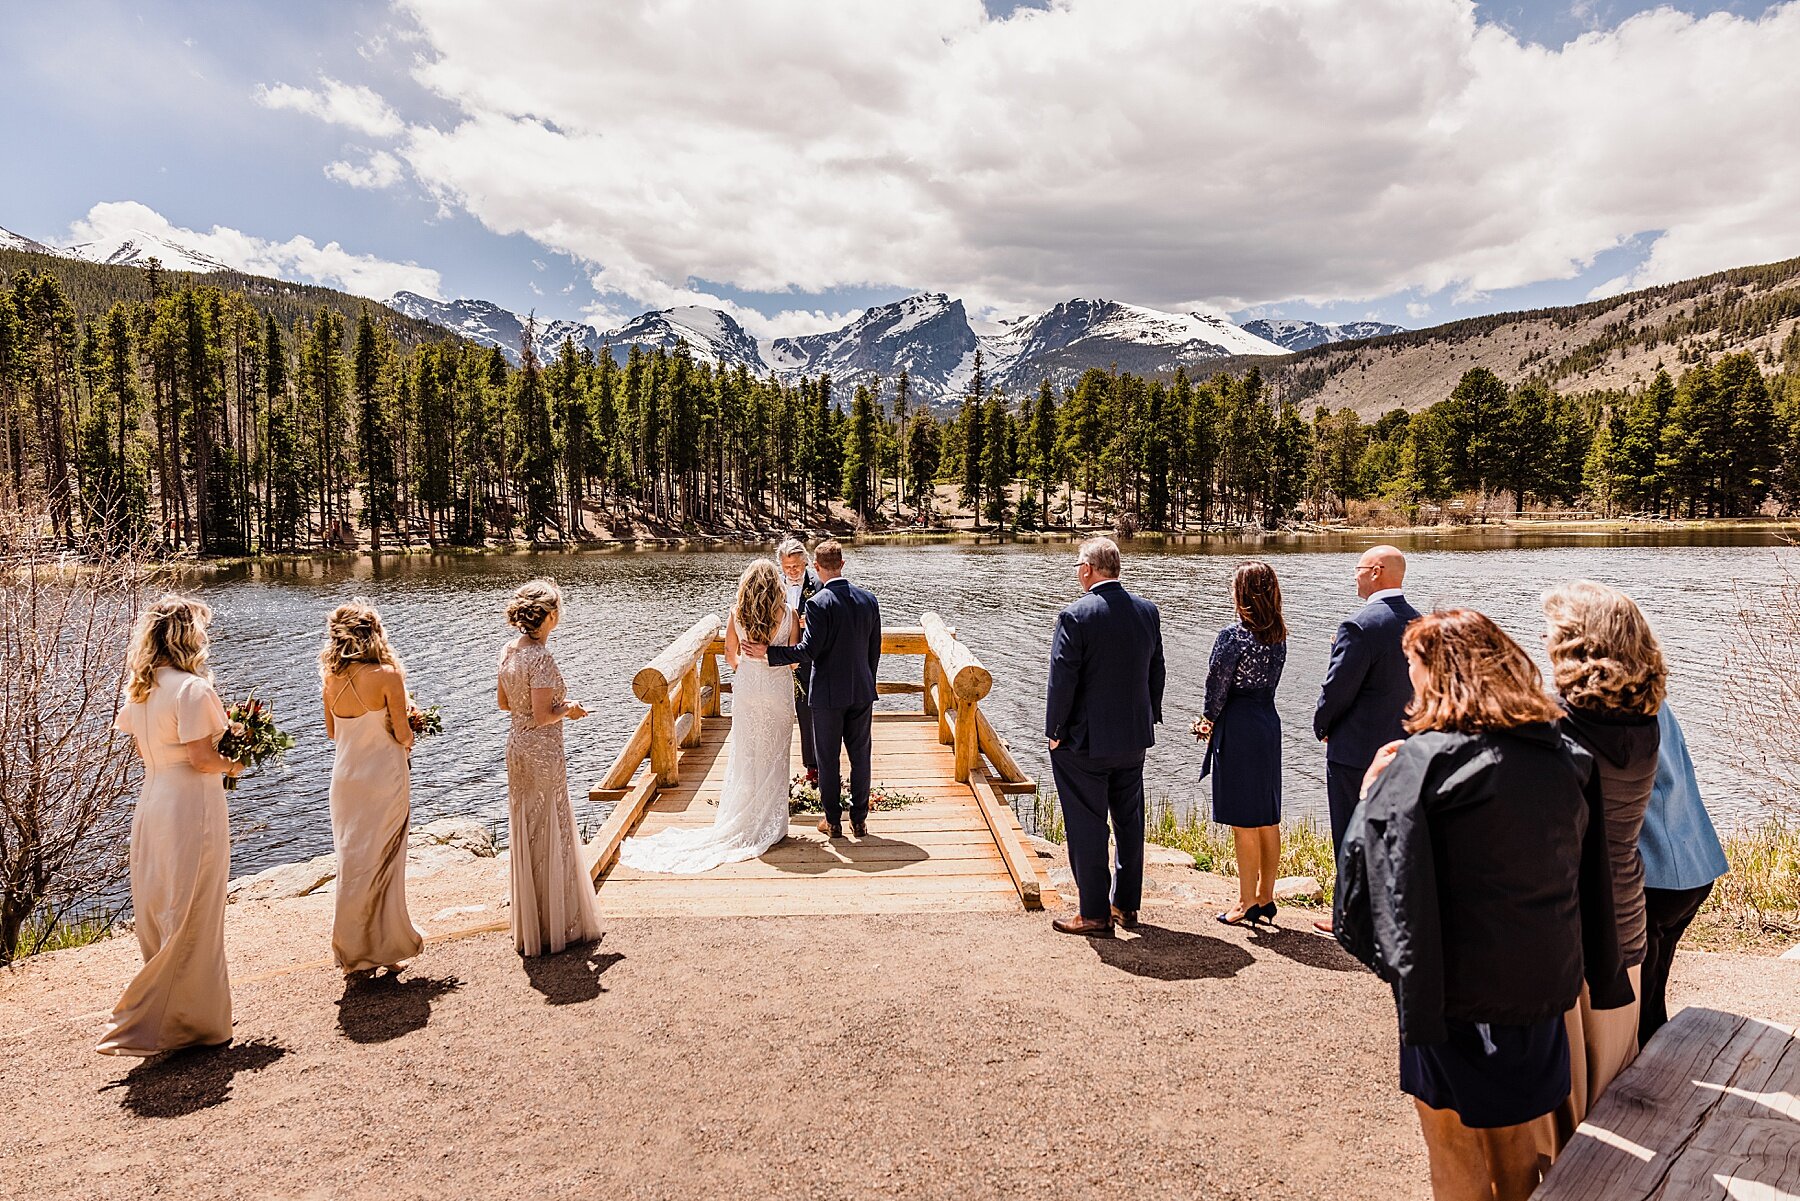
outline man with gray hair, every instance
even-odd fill
[[[1146,749],[1154,744],[1154,726],[1161,722],[1165,671],[1158,606],[1127,592],[1118,581],[1121,565],[1118,547],[1109,538],[1097,537],[1082,543],[1075,567],[1084,596],[1059,613],[1054,631],[1047,694],[1046,730],[1053,774],[1064,818],[1070,864],[1079,892],[1079,916],[1052,922],[1058,932],[1110,938],[1115,922],[1130,929],[1137,925],[1142,889],[1145,830],[1143,771]],[[1109,824],[1117,859],[1108,863]]]
[[[779,543],[776,554],[782,573],[788,608],[794,612],[797,630],[803,623],[807,603],[824,586],[809,565],[807,547],[798,537],[788,536]],[[793,673],[795,710],[800,739],[802,760],[808,781],[817,783],[818,768],[811,714],[802,671]]]

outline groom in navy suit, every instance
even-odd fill
[[[806,687],[818,772],[818,788],[826,814],[818,829],[832,838],[843,837],[839,746],[846,748],[850,759],[851,827],[857,838],[865,837],[872,781],[872,715],[881,642],[881,618],[876,596],[843,578],[843,551],[837,540],[821,542],[814,551],[814,568],[824,586],[806,602],[804,633],[799,643],[791,647],[758,644],[747,645],[744,652],[777,666],[796,665],[807,674]]]
[[[1365,606],[1341,624],[1332,642],[1331,656],[1314,715],[1314,733],[1327,747],[1327,794],[1334,851],[1341,847],[1344,832],[1359,799],[1363,777],[1381,746],[1406,736],[1402,723],[1413,693],[1401,640],[1409,623],[1421,615],[1404,597],[1405,558],[1397,548],[1383,544],[1363,552],[1356,569],[1357,590]],[[1327,922],[1314,922],[1320,932],[1331,932]]]
[[[1079,894],[1079,916],[1054,920],[1058,932],[1110,938],[1115,922],[1130,929],[1137,925],[1142,890],[1145,832],[1143,773],[1146,749],[1154,744],[1154,726],[1161,722],[1165,668],[1157,605],[1127,592],[1119,582],[1119,549],[1109,538],[1088,539],[1080,549],[1076,570],[1085,595],[1062,611],[1054,629],[1047,694],[1046,730],[1053,774],[1064,818],[1069,859]],[[1118,858],[1109,864],[1109,823]]]

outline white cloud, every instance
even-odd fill
[[[321,246],[301,235],[277,242],[218,225],[205,232],[179,227],[140,202],[105,202],[92,207],[86,216],[71,225],[71,242],[109,245],[128,238],[160,240],[242,271],[332,286],[362,296],[383,300],[404,289],[435,298],[442,298],[441,277],[436,270],[347,251],[334,241]]]
[[[264,107],[297,111],[330,123],[345,126],[371,136],[394,136],[405,128],[398,114],[374,90],[362,85],[351,85],[321,74],[318,88],[310,89],[284,83],[258,86],[253,97]]]
[[[351,187],[365,189],[381,189],[389,187],[400,181],[404,174],[404,167],[400,160],[388,151],[376,150],[362,165],[339,159],[327,164],[323,171],[327,177]]]
[[[416,79],[459,111],[458,120],[409,127],[396,151],[440,203],[589,263],[597,292],[651,306],[700,302],[733,311],[757,332],[826,316],[796,312],[763,319],[689,286],[697,278],[752,292],[814,292],[869,285],[947,289],[977,311],[1011,312],[1096,293],[1177,310],[1356,300],[1402,292],[1469,296],[1580,274],[1602,253],[1648,231],[1662,231],[1631,284],[1800,253],[1800,125],[1776,116],[1800,110],[1800,0],[1753,19],[1656,9],[1553,49],[1521,43],[1460,0],[1142,0],[1066,0],[994,21],[977,0],[819,6],[802,0],[587,6],[517,0],[503,20],[461,0],[401,0],[419,35]],[[325,81],[280,103],[355,126]],[[363,88],[368,113],[392,113]]]

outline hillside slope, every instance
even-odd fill
[[[1478,366],[1489,368],[1509,383],[1537,377],[1564,393],[1639,387],[1664,366],[1673,373],[1703,355],[1742,351],[1778,356],[1784,339],[1800,324],[1800,257],[1766,265],[1741,268],[1568,307],[1496,314],[1358,342],[1325,345],[1277,360],[1241,356],[1218,365],[1235,373],[1259,365],[1278,394],[1303,406],[1350,407],[1368,418],[1396,407],[1418,410],[1448,396],[1465,370]]]
[[[403,346],[450,340],[457,335],[437,325],[411,317],[378,302],[322,286],[300,284],[226,269],[203,273],[163,271],[163,278],[174,288],[209,285],[244,294],[259,312],[272,313],[284,328],[290,328],[297,319],[327,308],[344,317],[347,332],[355,329],[358,311],[367,306],[386,323]],[[0,245],[0,281],[24,271],[49,271],[57,277],[71,306],[84,320],[97,317],[119,301],[147,302],[152,296],[148,273],[142,266],[94,263],[56,254],[25,251]]]

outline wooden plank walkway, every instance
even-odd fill
[[[791,819],[788,836],[758,859],[721,867],[697,876],[677,876],[636,871],[611,862],[597,880],[599,907],[606,915],[805,915],[1017,910],[1057,899],[1035,856],[1020,856],[1018,823],[1004,797],[995,794],[978,770],[969,784],[956,782],[954,750],[940,743],[936,716],[882,713],[874,717],[874,783],[923,798],[915,805],[871,812],[868,838],[830,841],[816,830],[818,814],[800,814]],[[680,751],[680,782],[652,794],[633,833],[646,834],[671,826],[711,824],[724,778],[731,722],[723,716],[707,718],[698,744]],[[791,774],[801,771],[797,734],[791,752]]]
[[[1533,1197],[1537,1201],[1800,1201],[1800,1042],[1789,1028],[1708,1009],[1690,1008],[1678,1014],[1605,1092]]]

